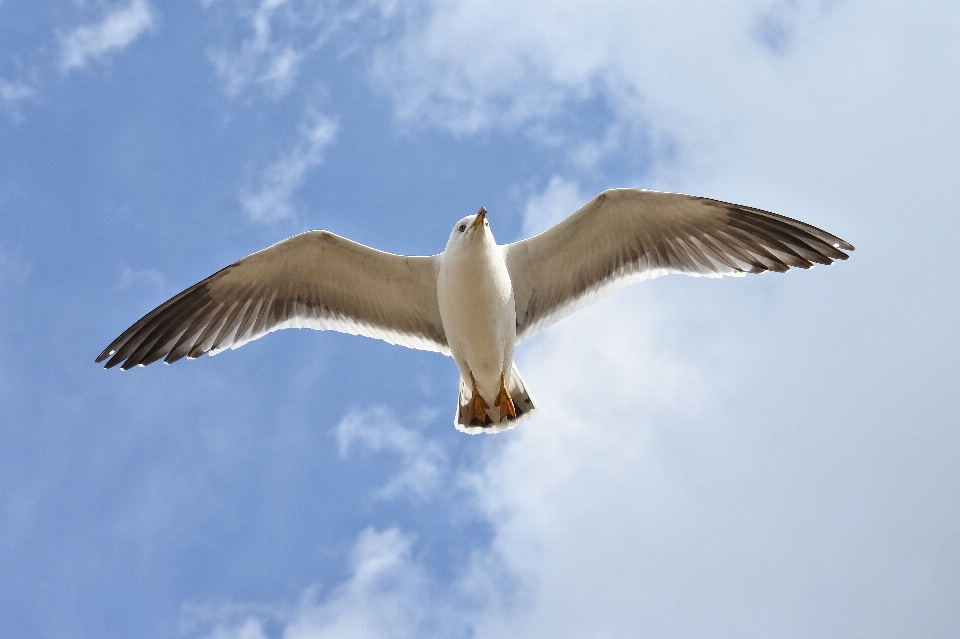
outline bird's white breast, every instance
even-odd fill
[[[469,382],[470,374],[474,375],[481,394],[488,398],[494,397],[499,389],[500,375],[505,371],[509,372],[516,338],[516,312],[513,291],[502,248],[491,240],[470,242],[443,253],[438,282],[438,298],[440,313],[450,350],[464,378]]]

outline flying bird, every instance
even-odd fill
[[[382,252],[322,230],[301,233],[235,262],[156,307],[115,339],[95,360],[126,369],[163,360],[167,363],[238,347],[280,328],[306,328],[341,331],[453,356],[460,373],[459,397],[454,422],[457,429],[471,434],[501,432],[531,416],[538,408],[512,358],[516,344],[571,313],[627,285],[671,273],[713,277],[804,268],[846,259],[854,247],[840,238],[805,223],[767,211],[695,196],[631,189],[613,189],[600,194],[566,219],[535,237],[504,245],[496,244],[484,209],[455,223],[443,252],[432,256],[403,256]]]

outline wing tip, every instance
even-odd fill
[[[115,367],[123,361],[123,359],[117,357],[118,349],[109,349],[100,354],[95,363],[100,363],[109,357],[110,358],[104,365],[104,369],[110,369]]]

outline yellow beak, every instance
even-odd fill
[[[475,228],[484,224],[485,218],[487,212],[485,207],[481,207],[481,208],[477,214],[475,219],[473,223],[471,224],[471,228]]]

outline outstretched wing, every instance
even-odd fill
[[[524,339],[577,310],[626,285],[671,273],[713,277],[768,271],[786,272],[790,267],[809,268],[815,263],[826,264],[849,257],[842,250],[851,251],[855,248],[843,240],[808,224],[766,211],[695,196],[630,189],[616,189],[603,192],[571,216],[540,235],[503,247],[516,298],[518,339]]]
[[[381,252],[324,231],[313,231],[294,236],[234,263],[165,302],[127,329],[98,356],[97,363],[110,358],[104,367],[147,365],[162,358],[168,363],[237,347],[275,330],[294,327],[333,330],[372,337],[418,349],[449,353],[439,311],[436,289],[439,260],[435,257],[407,257]]]

